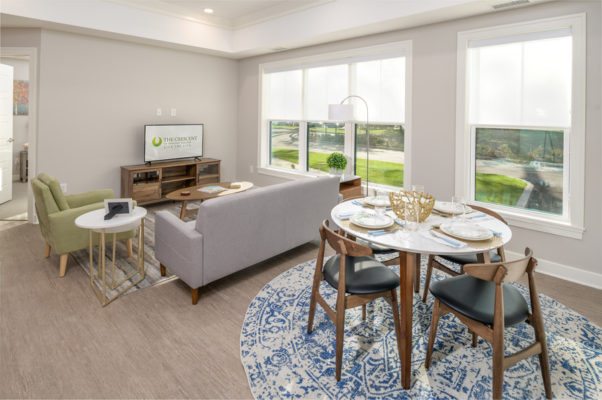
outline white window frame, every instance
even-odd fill
[[[270,120],[263,115],[266,108],[267,92],[263,78],[266,71],[272,71],[276,69],[285,69],[306,68],[312,66],[340,64],[358,62],[357,58],[380,56],[387,59],[394,55],[405,56],[405,119],[404,123],[396,122],[392,124],[401,124],[404,128],[404,186],[410,184],[411,170],[411,155],[409,151],[411,144],[411,125],[412,41],[408,40],[373,46],[311,56],[266,63],[259,65],[259,108],[258,129],[259,135],[257,159],[258,163],[257,173],[289,179],[302,179],[322,174],[312,171],[297,171],[278,167],[269,164],[270,156]],[[353,122],[346,122],[345,127],[345,140],[344,155],[353,161],[347,168],[346,173],[353,173],[353,166],[355,162],[355,142],[353,138],[355,127]],[[313,122],[336,123],[341,121],[319,121],[306,119],[295,122],[300,122],[300,161],[305,161],[306,145],[301,142],[301,134],[307,130],[306,122]],[[376,122],[370,121],[370,124],[386,124],[383,122]],[[301,131],[301,122],[303,122],[305,131]],[[356,123],[366,123],[359,119]],[[377,185],[372,182],[370,186]],[[288,121],[288,119],[277,119]]]
[[[584,13],[474,30],[458,33],[456,136],[455,194],[466,197],[472,204],[481,205],[494,210],[503,216],[510,225],[572,238],[581,239],[584,231],[585,120],[586,72],[586,17]],[[568,195],[563,200],[567,208],[562,217],[521,209],[474,201],[474,134],[473,127],[468,120],[468,105],[467,52],[469,41],[516,35],[564,28],[570,28],[572,33],[573,54],[572,67],[572,84],[571,125],[568,129],[568,142],[565,135],[565,159],[568,153],[568,174],[565,166],[564,183],[568,185]],[[522,129],[539,129],[539,127],[521,126]]]

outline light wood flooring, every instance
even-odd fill
[[[316,257],[318,244],[310,243],[201,288],[199,304],[192,307],[189,288],[179,280],[139,291],[119,299],[105,308],[101,307],[89,285],[88,277],[70,257],[65,278],[58,278],[58,256],[54,254],[48,259],[43,258],[44,243],[37,226],[25,224],[0,227],[0,398],[250,398],[251,394],[239,355],[239,337],[244,315],[251,300],[263,286],[279,274],[293,266]],[[539,290],[576,310],[602,326],[602,320],[599,306],[602,302],[602,291],[597,290],[537,274]]]

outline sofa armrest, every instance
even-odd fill
[[[101,190],[96,190],[83,193],[69,195],[65,196],[67,202],[71,208],[76,208],[104,201],[104,199],[109,199],[114,197],[114,193],[112,189],[105,189]]]
[[[167,211],[160,211],[155,214],[155,258],[192,288],[197,288],[203,285],[203,235],[195,229],[195,220],[187,223]]]

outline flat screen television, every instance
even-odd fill
[[[187,158],[203,157],[203,124],[179,124],[177,125],[145,125],[144,134],[144,162],[150,162]]]

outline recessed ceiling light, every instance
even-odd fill
[[[206,8],[205,7],[204,12],[208,14],[213,14],[214,12],[214,10],[210,8]]]

